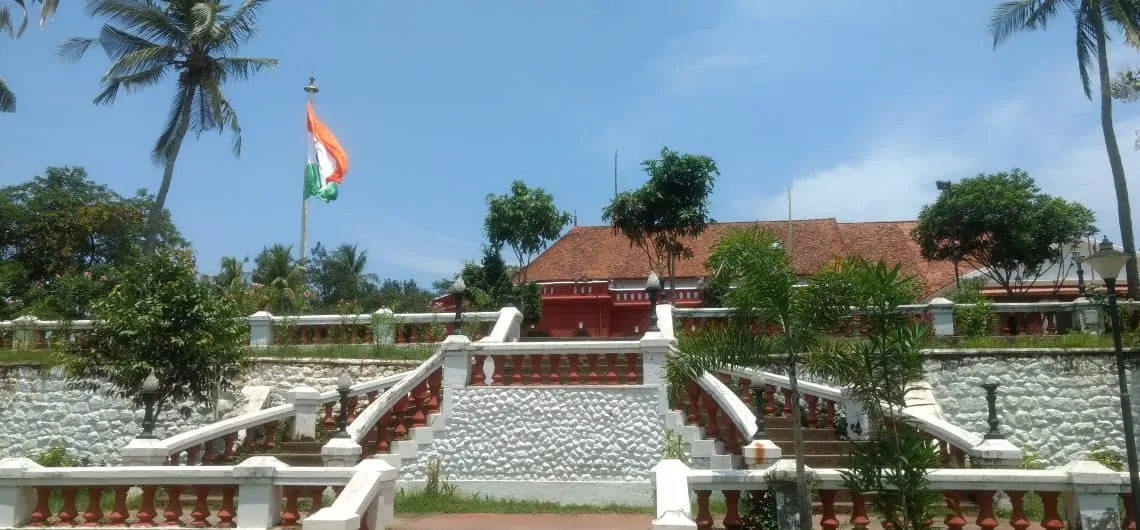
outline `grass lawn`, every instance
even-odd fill
[[[653,508],[649,506],[630,506],[613,504],[604,506],[498,499],[481,495],[470,495],[454,491],[450,491],[446,490],[432,493],[421,489],[399,490],[395,500],[395,512],[400,515],[414,515],[472,513],[517,514],[596,514],[601,513],[653,515]]]

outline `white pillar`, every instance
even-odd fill
[[[293,441],[305,438],[316,439],[317,435],[318,418],[322,417],[322,412],[320,392],[310,386],[300,386],[288,391],[288,399],[294,405],[295,416],[290,437]]]
[[[250,328],[250,346],[255,347],[265,347],[273,345],[273,336],[272,315],[266,311],[259,311],[247,317]]]
[[[322,447],[321,452],[322,460],[325,467],[350,467],[354,466],[360,462],[362,454],[362,446],[350,438],[333,438]]]
[[[640,341],[640,346],[642,362],[643,385],[656,387],[658,398],[658,410],[665,415],[670,412],[668,400],[668,381],[666,367],[669,350],[674,341],[661,332],[647,332]]]
[[[374,312],[373,321],[373,339],[375,344],[384,345],[394,344],[395,340],[395,323],[394,312],[388,308],[381,308]]]
[[[469,351],[472,343],[469,338],[463,335],[449,335],[443,342],[441,346],[443,354],[442,371],[442,379],[441,383],[444,400],[441,404],[441,417],[446,418],[449,410],[453,410],[453,405],[456,394],[455,390],[461,389],[467,386],[469,370],[483,370],[482,366],[471,367]]]
[[[27,523],[34,508],[36,497],[34,488],[21,485],[19,480],[27,470],[42,469],[42,466],[27,458],[12,458],[0,460],[0,527],[9,528],[20,527]]]
[[[43,330],[39,329],[39,321],[36,317],[29,315],[25,315],[13,320],[13,336],[12,345],[13,349],[21,350],[34,349],[36,348],[43,334]]]
[[[265,456],[255,456],[245,460],[233,468],[233,474],[240,493],[238,511],[242,528],[272,528],[279,522],[281,510],[282,488],[274,484],[277,470],[287,466],[276,458]]]
[[[932,324],[935,336],[952,336],[955,334],[954,319],[954,303],[946,298],[939,297],[930,301],[927,306],[932,316]]]
[[[170,453],[164,442],[157,439],[146,439],[134,438],[122,451],[122,464],[128,466],[164,466]]]
[[[1118,505],[1120,497],[1116,485],[1121,481],[1120,474],[1097,462],[1089,461],[1074,461],[1061,468],[1069,474],[1066,501],[1067,528],[1102,529],[1120,529],[1123,518]]]

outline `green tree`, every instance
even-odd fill
[[[11,7],[5,0],[0,0],[0,33],[5,33],[14,38],[19,38],[27,27],[27,2],[23,0],[12,0],[20,10],[20,20],[18,24],[14,23]],[[16,103],[16,96],[1,76],[0,78],[0,112],[15,113]],[[34,3],[41,3],[40,20],[41,27],[45,24],[47,19],[54,14],[58,5],[58,0],[30,0]]]
[[[376,300],[375,305],[377,309],[383,307],[388,308],[395,312],[419,312],[428,311],[429,303],[434,297],[433,292],[419,286],[414,279],[398,280],[387,278],[380,283],[375,296]]]
[[[111,266],[127,264],[139,257],[146,230],[145,221],[154,199],[141,189],[132,197],[123,197],[109,188],[90,179],[83,167],[50,167],[28,182],[0,188],[0,298],[6,301],[2,310],[6,319],[18,312],[44,318],[78,318],[86,316],[92,300],[111,286],[102,280]],[[168,212],[164,210],[159,235],[160,248],[178,248],[187,245],[170,221]]]
[[[1091,211],[1082,205],[1043,193],[1026,172],[1018,169],[966,178],[941,193],[933,204],[923,206],[912,234],[924,257],[931,260],[949,260],[960,259],[977,267],[987,276],[999,284],[1011,295],[1022,294],[1032,286],[1052,264],[1064,262],[1065,253],[1071,251],[1072,244],[1096,232],[1095,219]]]
[[[484,228],[491,246],[495,248],[509,247],[514,253],[518,264],[521,268],[519,272],[521,282],[525,283],[527,278],[527,270],[533,258],[543,251],[551,242],[559,237],[563,228],[572,221],[570,214],[555,207],[553,196],[541,188],[528,188],[522,180],[514,180],[511,185],[510,193],[498,196],[491,194],[487,195],[488,211],[484,221]]]
[[[107,20],[97,38],[71,38],[60,47],[59,55],[74,60],[80,59],[92,45],[99,44],[113,63],[101,79],[102,89],[93,102],[102,105],[112,104],[122,90],[130,92],[158,84],[169,75],[176,78],[175,95],[165,124],[151,153],[154,162],[165,168],[154,206],[149,217],[146,251],[153,250],[180,149],[188,132],[198,135],[208,131],[231,132],[233,136],[233,153],[238,156],[241,150],[241,129],[236,111],[222,90],[226,82],[247,79],[263,69],[276,67],[277,59],[231,57],[257,33],[257,17],[269,0],[244,0],[236,9],[214,0],[88,0],[87,9],[90,16]]]
[[[1109,68],[1107,42],[1112,31],[1123,31],[1126,36],[1140,35],[1140,3],[1130,0],[1018,0],[1003,2],[995,7],[991,21],[991,32],[995,47],[1019,32],[1045,29],[1048,22],[1066,8],[1074,15],[1076,27],[1076,39],[1078,70],[1085,95],[1092,100],[1090,69],[1095,68],[1098,74],[1101,125],[1116,194],[1119,225],[1124,251],[1132,255],[1136,252],[1126,177],[1113,124],[1112,85]],[[1127,264],[1128,298],[1140,298],[1140,272],[1134,259]]]
[[[98,322],[88,335],[61,353],[62,364],[70,385],[75,388],[133,400],[137,405],[142,402],[139,393],[142,381],[153,371],[159,382],[158,410],[190,401],[197,404],[213,404],[220,393],[235,391],[245,368],[242,341],[248,331],[238,307],[227,297],[219,296],[213,287],[199,278],[190,251],[159,251],[135,263],[115,269],[114,278],[115,286],[107,296],[96,303],[94,308]],[[179,411],[185,415],[191,410],[183,406]]]
[[[313,286],[318,306],[323,310],[335,307],[342,302],[356,302],[366,307],[375,303],[377,291],[376,284],[380,279],[374,274],[365,272],[368,256],[366,250],[360,250],[356,244],[341,244],[330,252],[320,243],[312,251],[312,256],[308,264],[311,285]]]
[[[612,223],[615,231],[624,235],[631,243],[644,251],[649,262],[649,268],[670,279],[670,292],[675,291],[675,264],[678,259],[692,257],[692,250],[684,244],[683,238],[699,236],[709,224],[715,222],[709,215],[709,198],[719,171],[714,160],[704,155],[682,154],[664,147],[658,159],[645,160],[642,165],[649,177],[648,182],[638,189],[619,193],[603,211],[603,220]]]
[[[254,268],[251,274],[252,287],[261,295],[257,297],[258,308],[275,314],[297,314],[306,308],[310,294],[303,269],[294,258],[292,254],[292,246],[275,244],[263,249],[254,260]]]
[[[535,281],[513,284],[512,279],[518,272],[517,268],[507,265],[503,259],[500,251],[495,246],[485,246],[480,263],[467,262],[460,273],[467,288],[466,298],[469,302],[468,309],[473,310],[496,311],[515,301],[519,302],[519,310],[523,313],[523,323],[527,325],[537,323],[541,317],[542,306],[539,286]],[[452,281],[439,280],[437,287],[443,287],[445,282],[449,288]]]
[[[869,440],[852,446],[842,476],[847,489],[865,495],[878,518],[898,529],[922,530],[941,504],[941,493],[929,490],[928,469],[940,466],[934,444],[923,439],[921,429],[914,424],[899,420],[907,406],[906,395],[924,376],[922,346],[928,330],[924,323],[912,321],[898,306],[914,303],[921,291],[915,278],[901,275],[899,265],[889,266],[882,260],[875,263],[853,258],[812,278],[829,286],[828,295],[846,307],[858,308],[854,317],[865,334],[860,340],[828,341],[811,350],[805,361],[811,372],[848,389],[864,405],[869,425]]]

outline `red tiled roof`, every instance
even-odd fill
[[[809,277],[838,256],[859,256],[876,260],[882,258],[902,264],[904,273],[916,275],[923,280],[929,292],[953,282],[953,264],[929,262],[923,259],[909,234],[914,221],[890,222],[840,223],[833,219],[792,220],[791,256],[798,274]],[[628,240],[609,226],[579,226],[573,228],[533,261],[528,271],[528,279],[543,282],[576,280],[585,278],[614,280],[645,278],[649,273],[649,260],[639,247],[631,247]],[[780,242],[787,242],[788,221],[760,221],[719,223],[710,225],[700,237],[686,240],[684,244],[693,250],[693,258],[680,260],[677,264],[677,277],[698,277],[707,275],[704,265],[714,244],[731,229],[756,225],[769,229]]]

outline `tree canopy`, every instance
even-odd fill
[[[603,220],[612,223],[615,231],[624,235],[631,243],[644,251],[649,262],[649,268],[668,278],[674,278],[676,259],[692,257],[692,250],[685,246],[681,239],[700,235],[709,224],[715,222],[709,215],[709,198],[719,171],[714,160],[705,155],[683,154],[664,147],[658,158],[644,161],[642,166],[649,177],[648,181],[638,189],[619,193],[603,211]]]
[[[1093,212],[1081,204],[1043,193],[1027,173],[1017,168],[1005,172],[982,174],[964,179],[942,192],[934,203],[924,206],[912,234],[926,259],[941,261],[961,260],[976,267],[1012,295],[1024,293],[1054,264],[1062,266],[1073,243],[1097,232]]]
[[[81,318],[88,314],[92,301],[109,287],[102,279],[113,265],[127,265],[139,258],[146,231],[146,217],[153,204],[153,197],[144,190],[138,190],[134,196],[124,197],[108,187],[91,180],[83,167],[48,167],[44,173],[27,182],[0,188],[0,312],[5,319],[21,314],[31,314],[41,318]],[[164,211],[158,239],[159,248],[183,248],[186,243],[170,221],[169,212]]]
[[[492,247],[500,248],[504,245],[512,250],[520,267],[521,280],[525,283],[527,269],[533,258],[544,250],[550,242],[558,238],[563,228],[572,221],[570,214],[557,208],[552,195],[541,188],[529,188],[522,180],[514,180],[511,185],[510,194],[498,195],[491,194],[487,196],[488,212],[484,221],[485,232]]]

